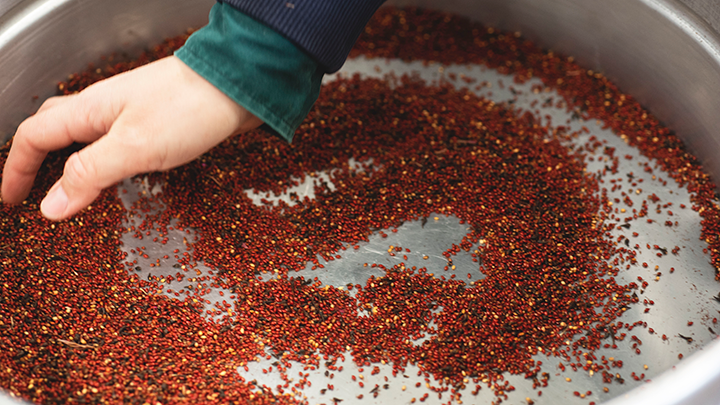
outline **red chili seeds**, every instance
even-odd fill
[[[402,373],[409,363],[419,366],[428,387],[432,378],[439,380],[438,396],[451,387],[452,398],[461,399],[460,388],[488,385],[500,401],[516,388],[503,379],[503,373],[523,374],[535,390],[547,386],[551,375],[532,357],[539,353],[560,358],[559,366],[601,374],[606,383],[623,379],[609,370],[622,367],[622,361],[595,357],[595,349],[614,346],[635,326],[617,320],[639,298],[631,290],[648,287],[645,280],[619,286],[614,277],[621,271],[617,259],[635,263],[634,254],[608,236],[605,222],[614,209],[593,175],[584,172],[586,155],[565,147],[561,135],[532,116],[447,85],[432,86],[408,77],[391,82],[357,77],[329,82],[290,145],[258,131],[233,138],[184,167],[149,175],[152,183],[162,184],[162,194],[143,197],[127,212],[114,190],[106,190],[91,208],[70,220],[52,224],[39,216],[38,203],[57,178],[70,151],[51,154],[41,170],[35,190],[22,206],[1,206],[0,261],[0,385],[14,395],[36,402],[58,401],[166,403],[193,402],[294,403],[310,384],[308,371],[326,367],[328,379],[340,370],[336,360],[348,355],[372,376],[380,363],[393,365],[393,374]],[[703,216],[703,233],[715,265],[719,264],[717,231],[720,224],[712,183],[678,138],[599,73],[584,70],[570,59],[542,51],[518,35],[498,32],[450,15],[413,9],[381,9],[357,44],[352,54],[453,63],[479,63],[513,75],[520,82],[538,76],[584,118],[596,118],[661,165],[669,175],[692,192],[693,208]],[[291,274],[309,264],[322,268],[321,260],[342,260],[342,251],[365,240],[374,232],[390,232],[408,222],[439,214],[457,216],[471,230],[444,254],[449,263],[460,250],[472,252],[486,278],[468,285],[459,279],[434,277],[436,270],[407,261],[389,268],[376,264],[385,274],[342,290]],[[169,229],[198,231],[199,238],[186,237],[184,249],[164,252],[177,260],[177,274],[145,281],[136,260],[120,249],[120,234],[128,233],[148,243],[167,243]],[[69,95],[99,80],[169,54],[185,40],[177,37],[132,62],[105,61],[106,66],[75,74],[57,88]],[[255,206],[243,191],[250,189],[277,195],[318,171],[331,171],[331,184],[319,182],[312,200],[291,195],[292,204]],[[235,370],[260,357],[277,360],[264,373],[279,372],[284,382],[275,394],[239,377]],[[221,287],[230,291],[225,302],[208,312],[204,306],[208,290]],[[166,282],[188,278],[194,288],[179,292],[162,286]],[[321,391],[338,403],[332,383]],[[359,398],[382,395],[378,384]],[[201,261],[213,270],[207,275],[195,269]],[[137,225],[127,226],[126,215],[142,218]],[[155,260],[142,247],[130,253]],[[202,317],[206,312],[222,316],[211,322]],[[291,369],[291,360],[303,363],[304,370]],[[363,163],[359,169],[349,166],[350,159]],[[263,273],[274,274],[271,281],[262,281]],[[636,351],[643,342],[632,336]],[[405,255],[400,247],[387,252]],[[150,242],[151,230],[161,235]]]

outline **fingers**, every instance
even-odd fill
[[[53,220],[61,220],[66,218],[86,207],[99,195],[102,189],[94,184],[98,171],[96,160],[91,151],[86,148],[70,156],[65,165],[63,175],[50,190],[41,203],[40,208],[43,215],[47,218]]]
[[[65,101],[77,96],[77,93],[72,95],[60,96],[54,96],[49,98],[44,101],[36,113],[36,114],[44,111]]]
[[[69,96],[65,97],[55,97],[48,100],[35,115],[24,121],[17,130],[3,171],[1,191],[4,203],[19,203],[27,197],[32,187],[36,174],[48,152],[64,148],[75,142],[87,143],[96,140],[106,132],[114,118],[115,113],[111,107],[105,104],[95,102],[89,97]]]
[[[168,57],[93,85],[76,95],[51,99],[43,105],[36,115],[25,121],[17,131],[3,172],[2,193],[5,203],[19,203],[28,195],[37,172],[48,152],[62,148],[76,142],[90,144],[67,159],[62,177],[51,189],[41,204],[41,212],[51,220],[65,219],[86,207],[106,188],[129,176],[144,172],[169,169],[190,161],[231,135],[249,130],[263,123],[175,57]]]
[[[92,203],[98,196],[102,190],[126,178],[147,170],[148,160],[145,156],[150,148],[136,147],[138,145],[127,141],[131,137],[126,133],[132,129],[123,129],[121,125],[117,125],[109,133],[98,140],[70,156],[66,162],[62,176],[47,194],[40,207],[43,215],[52,220],[61,220],[72,216]],[[115,132],[124,132],[121,136]],[[130,166],[127,162],[134,162]]]

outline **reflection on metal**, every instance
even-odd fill
[[[551,365],[543,370],[552,374],[552,383],[544,388],[541,399],[522,376],[505,376],[517,390],[508,394],[510,402],[519,402],[530,396],[537,404],[571,401],[574,391],[594,393],[585,399],[600,403],[619,396],[619,401],[634,388],[643,386],[644,382],[630,379],[630,373],[645,374],[645,380],[654,379],[677,364],[680,352],[686,356],[712,341],[714,336],[707,331],[715,314],[713,296],[720,287],[714,280],[715,271],[709,264],[703,250],[705,243],[699,240],[700,218],[693,210],[679,208],[680,204],[691,206],[687,190],[679,188],[672,182],[664,183],[660,172],[650,173],[644,170],[646,164],[654,164],[596,122],[576,121],[555,93],[537,90],[538,80],[519,85],[512,83],[512,78],[477,66],[444,66],[360,58],[349,61],[338,76],[360,73],[366,77],[382,78],[391,73],[397,76],[411,73],[429,82],[441,81],[471,88],[480,96],[535,113],[541,122],[567,126],[570,133],[586,126],[589,130],[572,142],[577,146],[585,145],[591,136],[596,136],[605,144],[591,153],[592,161],[588,160],[588,171],[599,172],[609,163],[604,153],[604,146],[616,148],[615,155],[620,156],[618,174],[605,176],[603,187],[609,188],[609,180],[616,180],[624,186],[607,194],[610,199],[623,199],[622,191],[632,194],[636,203],[655,193],[660,205],[672,203],[672,217],[665,210],[650,206],[649,220],[631,221],[631,229],[619,227],[614,231],[614,238],[624,235],[633,245],[637,244],[638,262],[648,262],[648,268],[634,266],[617,277],[618,281],[625,284],[635,281],[640,276],[651,284],[640,292],[641,300],[654,300],[652,310],[645,314],[642,303],[630,308],[620,320],[629,323],[644,321],[657,332],[652,336],[645,328],[638,328],[636,333],[643,341],[642,354],[636,354],[629,340],[618,342],[618,350],[604,349],[596,351],[595,355],[621,359],[625,364],[619,372],[625,377],[625,384],[612,384],[608,393],[603,392],[602,376],[582,372],[560,371],[552,358],[539,354],[535,359]],[[344,287],[349,283],[364,285],[370,276],[379,277],[385,273],[377,264],[389,268],[400,263],[425,269],[436,277],[455,277],[472,282],[483,278],[481,264],[473,260],[469,253],[462,252],[452,259],[456,269],[444,270],[448,263],[441,253],[460,241],[469,230],[454,217],[433,215],[426,221],[407,222],[395,229],[373,234],[368,241],[338,253],[341,258],[323,263],[324,267],[311,270],[311,266],[290,276],[311,279],[316,277],[325,285]],[[404,375],[379,384],[389,386],[375,399],[367,392],[375,385],[367,383],[365,390],[350,381],[351,375],[360,373],[347,352],[343,372],[335,372],[331,380],[320,370],[309,377],[313,385],[301,391],[311,403],[327,402],[326,394],[320,391],[329,384],[339,387],[332,395],[347,403],[370,404],[407,399],[410,392],[404,392],[401,386],[414,386],[418,381],[416,367],[410,366]],[[238,370],[241,376],[271,390],[281,382],[278,372],[264,373],[274,361],[261,359],[248,365],[250,371]],[[281,199],[290,205],[289,192],[296,192],[299,198],[312,197],[313,183],[319,181],[330,182],[330,176],[320,173],[281,196],[247,193],[258,204],[274,204],[274,200]],[[147,246],[151,261],[172,249],[166,245],[141,243],[126,236],[124,245],[128,250],[138,243]],[[144,279],[146,273],[163,278],[176,273],[171,260],[151,269],[144,266],[140,273]],[[680,254],[657,257],[657,250],[645,246],[649,243],[670,250],[679,245]],[[479,403],[490,403],[494,398],[489,389],[471,398]],[[217,289],[204,296],[211,302],[207,309],[228,296],[221,297]],[[401,247],[403,252],[393,256],[387,251],[392,247]],[[678,337],[678,333],[693,337],[692,345]],[[444,403],[433,395],[425,402],[431,404]],[[678,226],[666,227],[664,221],[678,221]],[[176,291],[183,286],[169,282],[168,287]],[[274,274],[262,274],[264,281],[273,278]],[[664,333],[671,337],[668,342],[660,338]],[[427,389],[423,383],[419,390],[421,396]],[[474,82],[469,84],[463,79],[451,80],[453,76]],[[564,383],[565,378],[572,378],[572,384]],[[433,337],[429,334],[417,344]],[[326,81],[335,80],[335,75],[327,77]],[[208,271],[200,263],[196,268]],[[471,396],[468,389],[462,396]],[[669,267],[677,270],[670,275]]]
[[[572,56],[590,69],[601,70],[625,90],[639,99],[683,138],[717,180],[720,176],[720,161],[714,157],[720,149],[720,70],[718,36],[704,22],[676,1],[627,0],[590,1],[576,0],[447,0],[397,0],[393,4],[415,4],[452,11],[503,29],[516,30],[545,46]],[[540,357],[553,377],[549,387],[544,389],[542,398],[537,398],[521,377],[507,377],[519,389],[512,394],[510,403],[521,403],[531,395],[537,403],[569,403],[573,391],[593,391],[586,401],[610,401],[613,405],[645,403],[662,404],[715,404],[720,395],[720,344],[708,330],[710,319],[717,316],[718,305],[710,298],[720,290],[699,239],[699,218],[694,211],[673,209],[678,226],[666,229],[657,224],[633,223],[633,230],[641,235],[631,240],[640,245],[638,260],[651,264],[646,270],[638,267],[620,275],[625,283],[642,276],[651,283],[642,295],[656,301],[649,314],[640,303],[626,312],[623,322],[646,321],[657,333],[643,337],[642,355],[636,355],[627,342],[617,350],[597,351],[597,355],[613,356],[624,360],[623,373],[642,372],[654,382],[646,384],[626,379],[624,385],[613,384],[609,393],[603,393],[601,379],[577,372],[561,373],[548,358]],[[53,96],[56,82],[105,54],[120,50],[133,54],[142,47],[206,22],[211,0],[98,1],[62,0],[25,0],[0,19],[0,138],[8,139],[20,121],[40,107],[32,98]],[[376,235],[357,252],[345,253],[322,271],[306,269],[298,275],[317,277],[325,283],[340,286],[349,282],[358,283],[375,273],[352,271],[365,262],[392,264],[398,259],[387,255],[387,244],[411,249],[407,261],[419,267],[439,268],[444,258],[432,253],[461,238],[467,231],[453,218],[439,217],[437,224],[432,217],[424,227],[408,222],[386,239]],[[689,204],[687,191],[672,184],[662,185],[636,166],[646,160],[616,137],[593,123],[572,122],[562,108],[548,107],[540,115],[550,114],[555,125],[585,126],[623,154],[633,155],[633,160],[621,160],[620,175],[630,172],[646,176],[639,196],[656,193],[663,203]],[[437,67],[362,59],[349,62],[342,72],[360,71],[369,76],[418,71],[429,81],[442,77]],[[474,76],[493,85],[478,89],[479,94],[500,102],[515,98],[508,90],[511,80],[477,67],[446,67],[445,72]],[[403,379],[393,380],[375,403],[387,403],[407,398],[401,386],[414,387],[415,378]],[[514,86],[520,93],[513,106],[533,111],[530,105],[535,96],[544,101],[553,94],[534,94],[528,87]],[[470,272],[473,281],[482,277],[480,264],[459,256],[454,259],[459,277]],[[659,258],[644,243],[681,247],[679,255]],[[273,375],[261,374],[262,363],[253,364],[249,375],[271,388],[276,385]],[[312,402],[330,402],[319,391],[323,375],[305,393]],[[464,396],[465,403],[490,403],[489,393],[481,391],[478,397]],[[171,259],[152,270],[158,275],[175,273]],[[357,394],[347,383],[343,405],[351,403]],[[349,364],[342,375],[336,373],[336,381],[345,381],[353,372]],[[658,213],[650,207],[651,218],[664,222],[665,209]],[[211,303],[221,295],[215,289],[207,297]],[[691,345],[677,336],[678,332],[693,338]],[[179,290],[190,285],[169,283],[170,289]],[[603,164],[597,158],[589,169],[595,171]],[[656,282],[654,266],[659,265],[662,275]],[[664,343],[658,336],[663,333],[672,338]],[[678,364],[677,354],[681,353],[687,358]],[[442,270],[435,273],[449,277],[451,273]],[[363,404],[374,403],[366,394]],[[563,381],[565,376],[572,378],[572,385]],[[672,275],[666,270],[670,267],[677,269]],[[142,275],[151,272],[144,265]],[[183,235],[174,235],[179,244]]]

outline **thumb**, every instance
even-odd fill
[[[133,162],[133,156],[138,154],[126,146],[118,143],[114,137],[104,136],[97,141],[74,153],[66,161],[62,177],[55,183],[41,203],[40,208],[43,215],[50,220],[58,221],[70,217],[90,205],[99,195],[102,190],[136,173],[128,166],[128,162]]]

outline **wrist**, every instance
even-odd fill
[[[268,126],[285,140],[290,141],[296,129],[304,119],[318,96],[324,71],[317,62],[281,35],[259,22],[222,3],[218,3],[212,8],[209,24],[192,34],[186,43],[175,55],[190,68]]]

